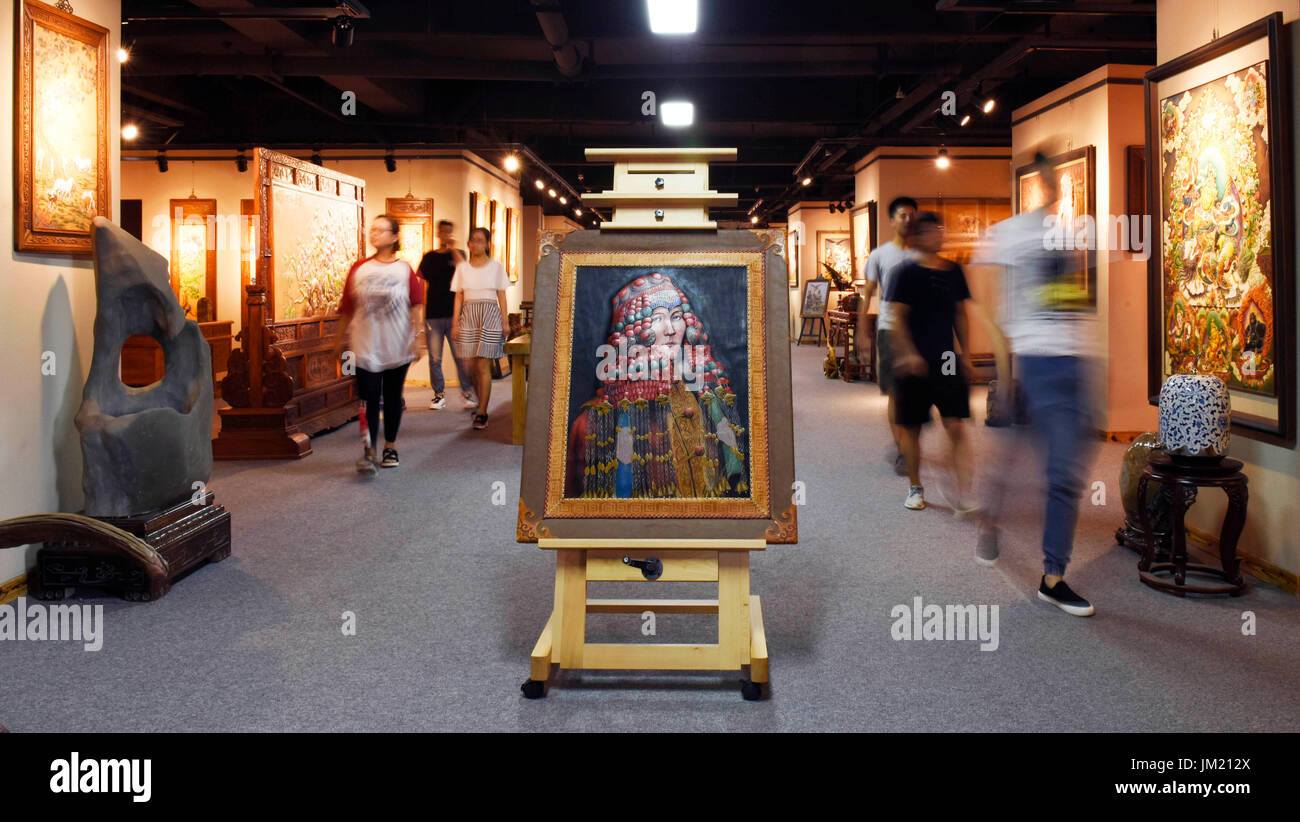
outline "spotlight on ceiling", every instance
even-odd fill
[[[982,109],[985,114],[990,113],[995,107],[996,103],[994,99],[990,97],[986,101],[983,105]]]
[[[901,86],[901,84],[896,91],[895,98],[898,99],[903,99],[905,96]]]
[[[504,168],[507,172],[514,173],[520,168],[520,162],[517,156],[512,154],[507,156],[504,161]]]
[[[561,196],[558,199],[561,205],[567,205],[567,199],[565,196]]]
[[[751,217],[751,224],[755,224],[756,225],[759,221],[759,219],[757,215],[755,215]]]
[[[809,186],[812,182],[812,177],[804,177],[801,181],[801,186]]]
[[[124,46],[118,48],[116,53],[119,63],[126,63],[130,57],[130,50]]]
[[[950,160],[949,155],[946,149],[941,148],[936,157],[935,164],[940,169],[947,169],[950,165]]]
[[[334,46],[341,48],[346,48],[352,46],[354,35],[354,31],[351,18],[343,15],[334,18],[331,33],[331,41]]]
[[[555,189],[551,188],[547,190],[548,195],[553,198],[557,197],[557,193]]]
[[[960,126],[964,127],[968,124],[972,116],[968,113],[962,116],[962,118],[960,122]]]
[[[164,173],[168,171],[168,161],[165,152],[161,151],[157,153],[155,160],[160,173]]]
[[[684,101],[667,101],[660,104],[659,108],[662,122],[665,126],[678,128],[690,126],[693,122],[693,103]]]
[[[581,217],[583,213],[581,208],[575,208],[574,212],[575,216],[580,217]]]
[[[390,152],[385,155],[385,164],[386,170],[390,173],[396,172],[397,166],[394,154]]]
[[[545,183],[540,179],[535,180],[535,185],[538,190],[541,190],[545,188]]]
[[[121,137],[126,140],[133,140],[138,136],[139,132],[138,127],[134,124],[127,124],[121,128]]]
[[[654,34],[687,34],[696,32],[698,20],[698,0],[647,0],[650,28]]]
[[[235,161],[237,169],[240,173],[247,171],[248,165],[248,157],[241,151],[235,156]]]

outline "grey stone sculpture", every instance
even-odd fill
[[[195,493],[193,483],[209,481],[212,465],[211,432],[214,400],[210,349],[197,324],[187,320],[170,286],[167,260],[103,217],[94,217],[92,230],[97,299],[92,365],[83,392],[83,402],[75,421],[80,431],[84,461],[83,484],[87,516],[120,517],[141,514],[174,504]],[[120,380],[120,361],[123,342],[134,334],[149,334],[161,344],[165,359],[165,376],[159,381],[141,388],[128,387]]]

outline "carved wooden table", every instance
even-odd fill
[[[1141,581],[1151,587],[1181,596],[1187,593],[1241,595],[1246,589],[1236,554],[1237,542],[1244,527],[1248,498],[1248,478],[1241,472],[1242,462],[1226,458],[1219,462],[1196,462],[1176,460],[1163,451],[1153,451],[1138,483],[1137,498],[1145,501],[1148,483],[1153,480],[1170,489],[1172,548],[1170,562],[1155,562],[1155,536],[1147,505],[1139,506],[1141,526],[1146,538],[1138,568]],[[1184,519],[1188,507],[1200,487],[1222,487],[1229,500],[1219,539],[1220,567],[1188,563]],[[1187,584],[1186,577],[1189,572],[1221,579],[1223,583],[1203,584]],[[1172,573],[1172,581],[1157,575]]]
[[[830,324],[829,341],[832,346],[839,346],[842,350],[840,376],[846,382],[865,377],[868,381],[876,381],[874,344],[876,323],[876,314],[869,314],[866,319],[867,330],[871,344],[866,350],[871,352],[865,361],[859,358],[857,351],[857,325],[858,315],[856,311],[832,310],[827,313]]]
[[[504,351],[511,358],[512,374],[512,444],[523,444],[526,418],[527,372],[531,350],[531,334],[525,334],[506,341]]]

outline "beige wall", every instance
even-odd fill
[[[787,213],[787,231],[798,233],[800,243],[799,258],[798,287],[792,290],[790,301],[790,319],[792,335],[798,332],[798,319],[803,292],[803,285],[809,280],[819,278],[820,270],[817,259],[817,232],[822,231],[839,231],[848,232],[851,228],[849,211],[829,212],[829,202],[821,201],[800,202]]]
[[[1104,81],[1140,79],[1149,67],[1108,64],[1014,111],[1012,139],[1013,155],[1011,183],[1014,187],[1014,169],[1031,162],[1035,149],[1050,156],[1091,145],[1095,147],[1096,173],[1096,212],[1098,232],[1097,275],[1098,304],[1094,342],[1103,374],[1101,395],[1097,399],[1101,418],[1099,427],[1106,431],[1121,432],[1154,430],[1157,415],[1146,399],[1146,262],[1106,246],[1108,217],[1126,213],[1125,147],[1145,143],[1142,86]]]
[[[1230,449],[1232,457],[1242,460],[1251,485],[1247,523],[1239,543],[1239,551],[1261,559],[1296,575],[1300,570],[1300,451],[1249,439],[1234,432]],[[1293,152],[1298,126],[1296,118],[1300,111],[1293,98],[1300,81],[1295,55],[1300,53],[1300,31],[1294,23],[1300,16],[1300,0],[1239,0],[1230,4],[1211,0],[1157,0],[1157,61],[1162,64],[1211,41],[1215,28],[1221,36],[1276,11],[1282,12],[1287,25],[1282,36],[1288,39],[1293,57],[1289,81],[1293,90],[1292,115]],[[1217,535],[1225,505],[1215,493],[1203,492],[1188,516],[1188,526]],[[1293,317],[1300,313],[1300,295],[1291,310]],[[1300,191],[1300,182],[1293,180],[1296,191]],[[1300,359],[1300,346],[1293,355]],[[1300,212],[1295,217],[1300,229]],[[1300,268],[1294,260],[1292,268]]]
[[[0,466],[0,519],[45,512],[78,510],[82,507],[80,438],[72,420],[81,405],[81,393],[91,360],[96,303],[93,267],[89,258],[55,254],[19,253],[14,251],[13,129],[6,124],[0,133],[0,246],[8,259],[0,283],[0,324],[6,352],[0,360],[0,384],[4,385],[4,401],[0,403]],[[114,220],[118,219],[119,175],[120,70],[115,54],[120,42],[120,3],[115,0],[77,0],[76,15],[108,29],[109,175]],[[0,107],[11,121],[14,110],[14,6],[9,2],[0,17]],[[0,550],[0,584],[21,575],[35,560],[35,547]],[[42,354],[48,350],[55,354],[55,374],[42,376]]]

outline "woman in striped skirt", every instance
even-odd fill
[[[473,429],[486,429],[492,381],[490,367],[491,360],[504,356],[504,318],[506,314],[506,292],[509,282],[502,263],[490,257],[491,235],[487,228],[473,228],[468,243],[470,258],[457,264],[449,290],[456,293],[451,334],[454,341],[456,355],[467,363],[474,380],[478,404],[473,420]]]

